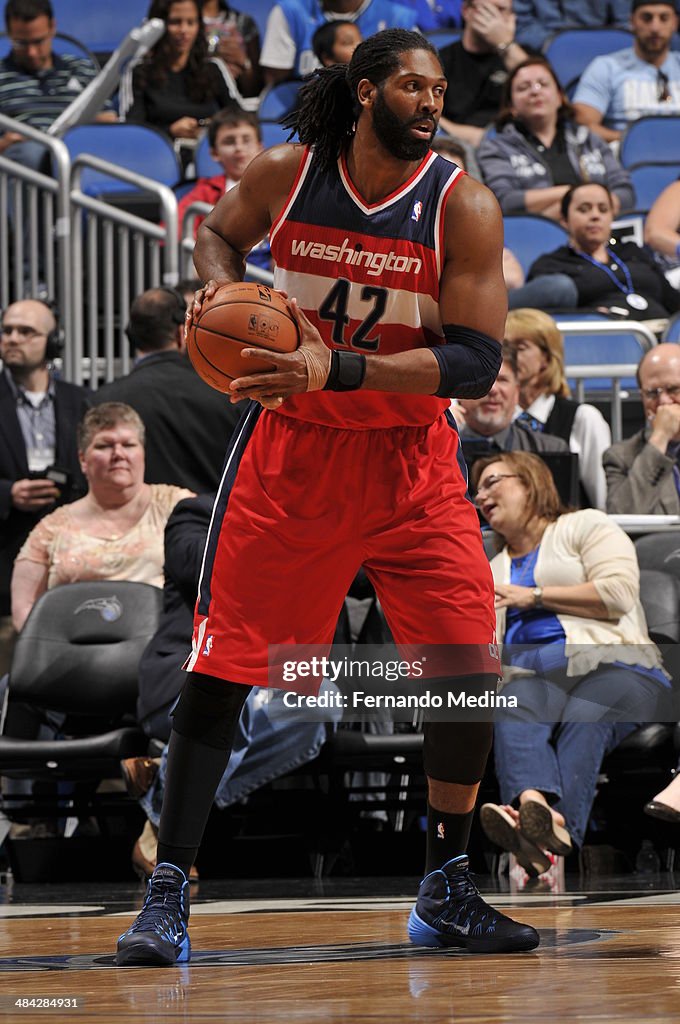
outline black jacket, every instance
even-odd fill
[[[210,387],[198,376],[185,355],[175,349],[152,354],[142,359],[129,374],[99,389],[94,398],[95,404],[110,401],[126,402],[138,412],[146,427],[146,482],[176,484],[200,493],[216,491],[228,442],[241,414],[240,406],[232,405],[227,396]]]
[[[29,477],[27,453],[16,409],[15,399],[4,373],[0,373],[0,615],[10,615],[10,586],[14,559],[30,531],[43,515],[53,510],[54,506],[48,506],[43,511],[32,513],[19,511],[12,506],[11,489],[15,481]],[[70,492],[64,498],[70,501],[86,492],[86,483],[81,471],[77,451],[77,427],[88,407],[90,394],[85,388],[58,380],[55,384],[56,446],[55,464],[68,471],[72,484]]]

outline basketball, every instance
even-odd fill
[[[294,351],[299,345],[299,329],[284,298],[277,292],[264,284],[239,282],[220,286],[212,298],[203,302],[198,318],[190,321],[187,330],[187,352],[196,371],[211,387],[228,394],[231,382],[250,373],[273,369],[275,365],[262,359],[244,358],[240,355],[244,348],[256,347],[284,353]]]

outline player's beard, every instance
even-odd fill
[[[377,92],[373,112],[373,126],[376,136],[383,147],[393,156],[401,160],[410,161],[423,160],[430,148],[432,139],[436,132],[436,123],[429,139],[417,139],[409,133],[412,125],[421,123],[428,118],[422,116],[405,122],[400,119],[389,106],[385,100],[381,88]]]

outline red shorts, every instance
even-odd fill
[[[203,562],[194,624],[193,651],[185,668],[244,684],[267,685],[269,645],[292,644],[320,645],[329,650],[343,601],[361,565],[373,583],[397,645],[436,644],[478,646],[479,660],[446,674],[500,673],[495,643],[495,618],[492,577],[482,544],[478,517],[467,493],[467,477],[454,421],[446,414],[430,425],[345,431],[265,411],[253,402],[233,436],[215,505]]]

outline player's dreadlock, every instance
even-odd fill
[[[355,124],[361,109],[357,99],[357,89],[361,79],[368,79],[379,87],[400,66],[400,53],[416,50],[426,50],[438,56],[436,48],[419,33],[400,29],[387,29],[367,38],[357,46],[349,64],[341,64],[317,70],[300,90],[297,109],[282,120],[283,125],[297,134],[301,143],[314,146],[314,161],[324,167],[330,167],[336,162],[344,146],[353,135]]]

